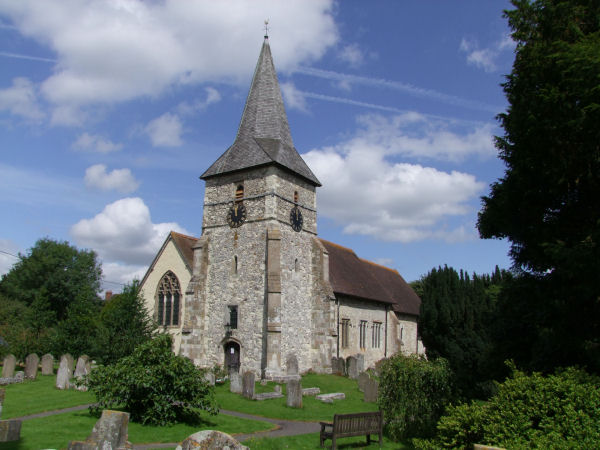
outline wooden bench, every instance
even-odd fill
[[[320,422],[321,426],[320,437],[320,446],[323,447],[325,439],[332,439],[332,450],[337,448],[336,440],[339,438],[366,435],[367,444],[370,444],[370,434],[378,434],[380,448],[382,444],[382,429],[383,419],[381,410],[376,412],[370,412],[347,414],[334,414],[333,423],[327,422]]]

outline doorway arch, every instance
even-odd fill
[[[233,341],[229,341],[224,344],[224,365],[228,372],[228,373],[235,372],[239,372],[240,366],[240,346],[237,342]]]

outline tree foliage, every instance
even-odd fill
[[[95,395],[97,403],[89,408],[96,414],[103,409],[111,409],[122,406],[130,413],[132,421],[155,425],[169,425],[181,420],[197,416],[200,410],[205,410],[214,415],[218,412],[213,388],[205,379],[202,370],[194,366],[192,361],[184,357],[175,355],[171,350],[172,341],[170,335],[162,334],[138,346],[131,355],[121,359],[114,365],[97,367],[84,381]]]
[[[470,397],[485,397],[489,395],[491,375],[488,364],[493,342],[492,328],[497,297],[502,283],[510,275],[497,267],[492,275],[470,275],[446,266],[433,269],[419,281],[419,288],[422,301],[419,322],[419,330],[429,358],[443,357],[448,360],[450,366],[454,373],[456,385],[460,394]]]
[[[416,441],[417,448],[472,448],[475,443],[506,448],[598,448],[600,444],[600,379],[581,370],[573,368],[557,371],[554,375],[544,376],[538,372],[530,376],[513,368],[513,375],[498,387],[498,393],[485,403],[474,403],[448,407],[446,414],[440,420],[437,427],[438,432],[436,438],[430,441]]]
[[[428,437],[434,433],[436,423],[443,412],[451,397],[451,372],[446,361],[442,358],[429,361],[416,355],[406,356],[398,354],[384,361],[381,368],[378,399],[379,408],[383,411],[387,432],[394,440],[399,440],[409,437]]]
[[[483,207],[479,215],[478,228],[483,238],[508,238],[515,267],[525,275],[510,301],[510,309],[517,309],[543,292],[546,297],[530,307],[541,309],[529,325],[533,332],[531,344],[548,352],[554,347],[556,356],[547,365],[585,364],[595,370],[600,370],[600,221],[600,78],[600,3],[586,0],[513,0],[514,10],[505,12],[517,46],[514,65],[503,86],[509,105],[508,112],[498,115],[505,134],[495,139],[499,155],[506,165],[505,176],[491,186],[490,195],[483,198]]]

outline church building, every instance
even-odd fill
[[[262,378],[277,379],[285,377],[287,356],[295,354],[300,371],[331,372],[332,358],[363,354],[365,369],[384,357],[399,353],[423,353],[417,330],[420,299],[397,271],[360,258],[352,250],[318,238],[316,190],[321,184],[294,147],[268,40],[266,35],[234,143],[199,177],[205,182],[202,235],[194,238],[171,231],[143,279],[140,287],[148,309],[160,325],[174,336],[174,352],[190,358],[197,366],[210,367],[220,363],[231,370],[250,370]]]

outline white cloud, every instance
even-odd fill
[[[301,111],[307,111],[307,107],[305,97],[301,91],[297,89],[293,82],[288,82],[280,84],[285,103],[285,106],[290,109],[293,109]]]
[[[96,164],[86,169],[85,175],[84,179],[87,187],[94,188],[106,191],[109,190],[116,190],[123,193],[130,193],[138,189],[140,183],[134,177],[129,169],[115,169],[108,173],[106,165],[100,164]]]
[[[261,25],[266,16],[271,19],[270,37],[272,49],[280,71],[286,71],[301,63],[309,63],[321,57],[338,39],[338,32],[334,21],[332,0],[305,1],[301,0],[280,1],[270,0],[216,2],[211,0],[146,2],[141,0],[98,2],[90,0],[46,0],[42,9],[36,0],[0,1],[0,12],[25,36],[36,40],[53,52],[57,61],[52,75],[41,83],[41,91],[50,102],[59,107],[69,105],[77,108],[87,105],[125,101],[142,96],[156,97],[169,87],[190,83],[230,80],[246,83],[248,71],[254,66],[262,37]]]
[[[515,45],[514,42],[510,36],[504,36],[503,38],[487,48],[480,48],[478,42],[475,40],[464,38],[460,42],[459,50],[467,54],[467,63],[482,69],[486,72],[493,72],[497,70],[497,66],[496,61],[502,51],[513,49]]]
[[[138,265],[124,264],[116,262],[103,262],[102,264],[103,278],[104,282],[102,286],[104,290],[110,290],[114,293],[122,291],[122,285],[131,283],[135,279],[141,280],[145,274],[145,273],[149,265]]]
[[[170,113],[166,113],[148,123],[144,130],[151,139],[153,146],[158,147],[174,147],[182,145],[181,135],[183,131],[182,123],[178,116]]]
[[[70,231],[78,246],[94,249],[104,261],[121,263],[140,266],[149,264],[164,241],[169,231],[173,230],[187,234],[190,234],[176,223],[152,223],[149,209],[141,198],[125,198],[107,205],[102,212],[90,219],[84,219],[72,226]]]
[[[13,78],[13,83],[11,87],[4,89],[0,89],[0,111],[5,110],[14,115],[22,117],[29,120],[38,121],[45,117],[38,103],[36,91],[35,87],[29,79],[21,77]]]
[[[184,115],[189,115],[194,113],[197,111],[205,110],[208,106],[212,104],[217,103],[221,100],[221,96],[219,92],[215,89],[211,87],[205,88],[206,95],[206,99],[198,99],[193,102],[184,102],[180,103],[177,107],[177,113]]]
[[[319,194],[319,212],[342,226],[345,233],[369,235],[382,240],[408,242],[432,238],[453,241],[470,238],[474,235],[462,226],[450,226],[450,218],[463,217],[473,213],[470,205],[486,186],[470,174],[457,171],[445,172],[432,167],[404,162],[393,162],[396,155],[421,156],[432,158],[453,158],[457,155],[463,156],[476,150],[476,133],[459,135],[455,133],[441,132],[434,127],[418,138],[405,135],[408,129],[424,120],[419,114],[394,117],[389,120],[376,116],[364,117],[359,121],[364,127],[352,138],[333,147],[313,150],[302,156],[323,184]],[[447,145],[451,143],[451,147],[437,150],[436,145]]]
[[[119,143],[115,143],[99,135],[93,135],[85,132],[74,142],[72,146],[76,149],[92,151],[102,153],[107,153],[116,151],[121,150],[123,146]]]
[[[356,67],[360,66],[364,60],[364,54],[360,49],[357,44],[351,44],[342,48],[338,55],[341,60],[347,63],[351,66]]]
[[[19,261],[18,256],[17,258],[19,249],[17,245],[13,241],[6,239],[0,239],[0,277],[10,271],[13,265]]]

